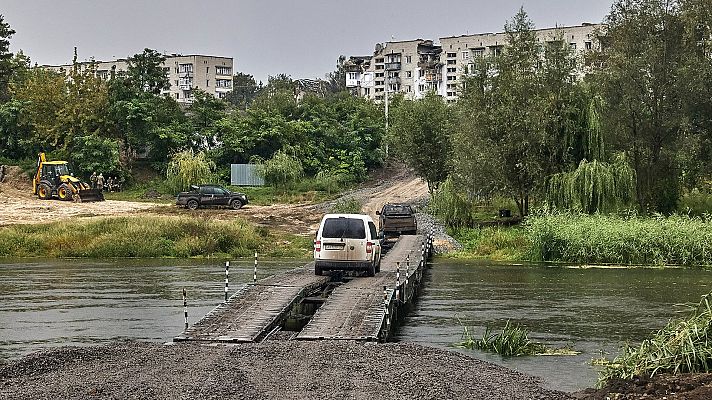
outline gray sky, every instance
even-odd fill
[[[73,47],[77,45],[79,60],[88,60],[91,56],[98,60],[126,57],[142,51],[146,47],[167,53],[204,54],[233,57],[236,71],[252,74],[259,80],[266,80],[267,76],[285,73],[295,78],[318,78],[333,70],[339,55],[372,55],[375,43],[391,40],[430,39],[455,35],[502,31],[505,21],[513,16],[522,4],[538,28],[560,25],[578,25],[584,22],[600,23],[610,9],[612,0],[441,0],[389,0],[385,1],[369,0],[350,1],[324,0],[281,1],[173,0],[1,0],[0,13],[16,32],[11,41],[11,51],[22,50],[39,64],[65,64],[71,62]]]

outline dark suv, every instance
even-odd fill
[[[213,206],[228,206],[236,210],[249,203],[247,197],[244,193],[232,192],[218,185],[193,185],[190,191],[178,193],[176,200],[176,205],[186,207],[189,209],[194,210],[200,207]]]

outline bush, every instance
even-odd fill
[[[337,201],[331,206],[330,211],[331,213],[348,214],[357,214],[361,213],[362,204],[358,200],[354,198],[348,199],[341,199]]]
[[[626,346],[620,355],[611,362],[604,363],[605,367],[600,374],[600,384],[612,378],[631,379],[636,376],[652,376],[659,373],[712,372],[712,345],[709,340],[712,336],[712,292],[704,296],[698,305],[690,315],[684,319],[670,321],[664,328],[653,334],[651,338],[645,340],[637,347]]]
[[[283,189],[288,189],[291,185],[304,176],[304,170],[301,161],[297,158],[279,150],[271,159],[259,165],[258,171],[263,177],[266,183],[275,187]]]
[[[488,326],[480,339],[473,338],[468,329],[464,328],[463,336],[464,340],[458,346],[470,349],[474,348],[499,354],[503,356],[520,356],[541,354],[547,352],[547,347],[541,344],[533,342],[528,338],[528,331],[517,325],[511,325],[508,320],[501,332],[496,332]]]
[[[695,190],[690,193],[682,197],[679,204],[678,209],[681,214],[692,216],[702,217],[708,214],[712,215],[712,194],[696,190]]]

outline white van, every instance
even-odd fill
[[[324,270],[349,270],[366,271],[368,276],[373,276],[380,271],[381,247],[376,227],[370,216],[358,214],[326,214],[322,220],[314,244],[315,274],[320,276]]]

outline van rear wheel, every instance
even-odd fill
[[[320,266],[316,266],[315,264],[315,275],[320,276],[323,274],[322,268]]]
[[[376,268],[375,263],[371,263],[368,268],[367,271],[367,276],[371,277],[375,276]]]

